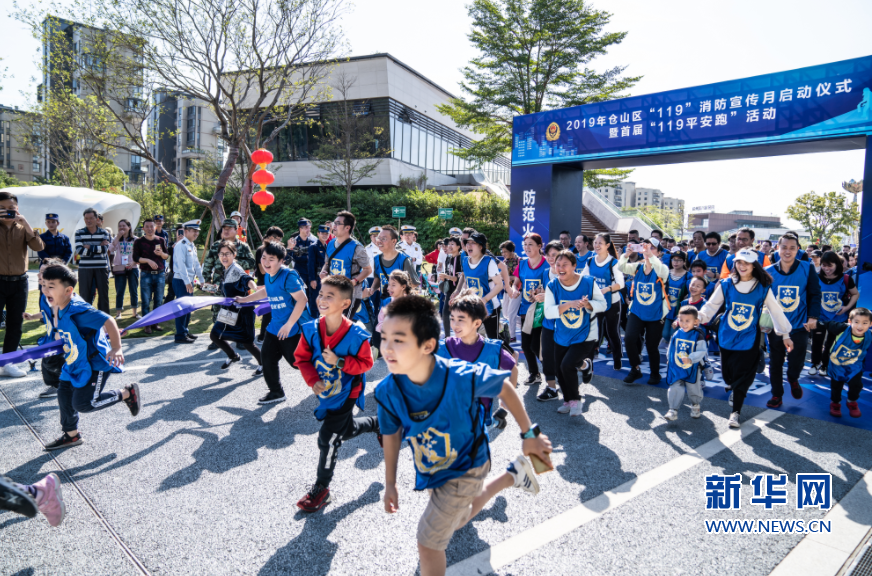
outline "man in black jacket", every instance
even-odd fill
[[[308,247],[307,262],[307,271],[308,275],[307,288],[310,313],[316,318],[320,316],[317,308],[316,299],[320,290],[321,282],[319,274],[326,261],[326,254],[327,244],[330,233],[329,227],[325,225],[318,225],[317,241]]]

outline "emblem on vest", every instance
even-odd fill
[[[754,306],[749,304],[737,303],[733,303],[728,318],[728,324],[730,328],[736,331],[741,331],[750,327],[754,319]]]
[[[798,307],[800,301],[798,296],[799,294],[799,288],[796,286],[778,286],[778,292],[777,299],[782,306],[784,312],[786,313],[795,311]]]
[[[841,344],[838,348],[831,353],[830,358],[831,362],[839,366],[847,366],[856,363],[861,353],[861,349],[853,349]]]
[[[822,292],[822,305],[823,309],[829,312],[836,312],[842,307],[842,303],[839,297],[839,292]]]
[[[583,319],[583,314],[578,308],[568,308],[561,316],[562,323],[568,328],[575,329],[581,327]],[[573,300],[560,300],[561,305]]]
[[[456,450],[451,448],[450,435],[439,431],[431,427],[409,440],[413,448],[416,467],[423,473],[434,473],[449,468],[454,462],[458,456]]]
[[[71,365],[78,359],[78,351],[71,334],[61,330],[56,333],[56,339],[61,339],[64,343],[63,349],[64,351],[66,364]]]
[[[344,266],[344,261],[337,259],[332,259],[330,266],[330,275],[340,275],[347,276]]]
[[[678,302],[678,297],[680,293],[680,288],[670,287],[668,289],[668,293],[671,306],[674,307]]]
[[[674,360],[678,367],[683,369],[687,369],[691,367],[693,363],[689,355],[693,352],[695,343],[694,341],[676,338],[675,343],[675,349]]]
[[[325,385],[325,391],[317,396],[322,399],[327,399],[339,394],[342,390],[341,371],[337,365],[330,366],[319,360],[315,360],[315,366],[322,381]]]
[[[524,281],[524,292],[523,290],[524,299],[529,302],[532,302],[533,296],[532,292],[541,286],[541,281],[537,279],[529,279]]]
[[[467,287],[474,289],[479,297],[483,297],[484,293],[482,289],[481,283],[479,278],[475,278],[467,277],[466,280]]]
[[[636,282],[634,288],[636,295],[636,299],[643,305],[649,305],[654,303],[655,299],[655,283],[647,282]]]

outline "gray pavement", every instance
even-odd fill
[[[331,491],[334,501],[318,514],[304,515],[294,506],[315,478],[318,424],[311,413],[317,403],[297,372],[283,365],[282,376],[288,402],[263,408],[255,402],[267,390],[250,357],[226,371],[220,370],[221,352],[207,352],[205,337],[192,346],[175,346],[165,338],[125,341],[130,371],[110,378],[110,387],[140,381],[145,406],[134,420],[123,404],[81,417],[84,445],[51,456],[44,452],[34,433],[45,443],[60,434],[55,399],[39,400],[40,379],[0,380],[1,471],[20,482],[31,482],[54,470],[62,479],[69,517],[60,528],[50,529],[42,517],[30,521],[0,511],[0,574],[142,574],[134,559],[152,574],[413,574],[417,568],[415,529],[428,497],[412,490],[414,473],[409,451],[404,449],[399,465],[400,513],[388,517],[381,506],[384,476],[381,451],[373,434],[344,443]],[[499,556],[498,544],[524,532],[544,539],[542,545],[495,570],[500,574],[768,574],[802,538],[798,535],[707,535],[704,518],[821,518],[823,511],[765,510],[748,504],[750,479],[756,473],[789,473],[826,471],[833,474],[833,497],[840,500],[872,466],[872,433],[788,414],[617,507],[606,506],[597,517],[551,542],[541,526],[551,518],[580,506],[600,506],[603,493],[631,486],[643,473],[664,469],[727,432],[728,405],[723,401],[705,400],[703,419],[692,420],[685,406],[677,423],[668,423],[660,416],[666,409],[666,390],[596,377],[585,391],[585,418],[580,422],[555,414],[559,402],[536,403],[534,389],[520,388],[530,414],[553,440],[557,472],[541,476],[542,491],[536,498],[514,489],[502,492],[470,525],[457,532],[448,550],[449,567],[478,554]],[[743,509],[716,514],[705,510],[704,476],[720,472],[743,474]],[[493,471],[501,471],[519,450],[518,428],[512,422],[491,443]],[[366,413],[375,413],[372,386],[386,374],[381,362],[371,371]],[[745,407],[743,421],[763,413],[760,409]]]

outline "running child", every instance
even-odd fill
[[[666,317],[662,335],[664,347],[668,346],[673,330],[672,324],[677,318],[679,305],[686,295],[688,279],[687,264],[686,255],[680,251],[671,255],[670,262],[670,273],[666,280],[666,285],[667,295],[670,305],[670,310]]]
[[[691,275],[687,277],[689,283],[692,278],[699,278],[703,280],[705,284],[704,295],[705,299],[709,299],[714,291],[717,283],[715,282],[710,282],[708,278],[706,277],[707,267],[706,263],[702,260],[697,259],[692,262],[690,266],[690,271]]]
[[[104,391],[107,380],[111,373],[123,372],[124,357],[122,352],[121,336],[115,320],[110,316],[98,310],[83,300],[72,298],[77,281],[77,275],[64,265],[56,265],[44,268],[42,291],[53,313],[51,326],[55,339],[63,340],[65,363],[61,371],[57,396],[63,435],[44,447],[48,451],[80,445],[83,441],[78,429],[79,414],[105,409],[123,400],[134,417],[139,414],[141,403],[139,387],[137,383],[130,384],[121,389]]]
[[[381,340],[381,329],[385,318],[387,305],[394,299],[404,296],[411,295],[414,286],[411,277],[404,270],[394,270],[389,274],[387,284],[387,297],[382,297],[375,334],[373,336],[371,345],[374,350],[374,354],[377,355]]]
[[[688,292],[687,297],[680,302],[679,309],[685,306],[692,306],[698,310],[701,310],[707,301],[704,294],[706,289],[707,283],[703,277],[699,277],[693,276],[688,282],[687,286]],[[703,364],[703,374],[704,380],[712,381],[714,378],[714,372],[711,364],[706,357]],[[700,326],[703,330],[706,337],[707,346],[710,346],[713,341],[713,335],[710,331],[708,324],[701,324]],[[676,319],[672,324],[674,328],[678,328],[678,322]],[[704,381],[701,388],[705,388]]]
[[[705,334],[699,327],[698,309],[691,305],[685,305],[679,310],[677,322],[678,326],[673,333],[670,340],[667,357],[667,382],[669,386],[667,394],[669,409],[664,418],[671,421],[678,420],[678,411],[684,399],[686,389],[691,402],[691,418],[699,418],[701,414],[701,402],[703,398],[702,383],[702,367],[705,363],[706,351]]]
[[[869,309],[860,307],[850,311],[848,323],[833,321],[825,323],[827,333],[835,338],[833,345],[829,350],[829,367],[828,374],[830,378],[831,397],[830,414],[836,417],[841,417],[841,396],[843,388],[847,383],[847,405],[850,417],[857,418],[861,417],[861,412],[858,406],[858,399],[863,388],[862,379],[863,366],[866,355],[872,342],[872,335],[869,331],[872,326],[872,313]]]
[[[379,432],[377,417],[353,417],[354,406],[364,410],[365,374],[374,364],[369,342],[370,334],[343,314],[352,305],[354,286],[346,276],[337,275],[324,277],[316,302],[321,317],[302,325],[302,336],[295,352],[296,364],[307,384],[320,401],[313,414],[322,424],[318,439],[320,454],[316,482],[296,505],[305,512],[316,512],[330,501],[329,485],[333,477],[339,449],[343,442],[366,432]]]
[[[477,332],[487,316],[487,310],[485,304],[472,288],[461,291],[450,305],[450,322],[456,336],[440,341],[437,355],[447,359],[455,358],[472,363],[483,363],[492,368],[511,371],[510,381],[517,387],[518,373],[516,360],[502,348],[502,341],[484,338]],[[486,426],[494,425],[500,429],[506,428],[507,409],[501,407],[492,413],[493,398],[481,398]]]
[[[523,453],[548,461],[551,443],[530,420],[507,372],[454,359],[450,360],[435,356],[440,334],[440,323],[432,303],[419,296],[406,296],[393,301],[389,306],[383,328],[382,354],[391,373],[375,389],[379,421],[383,436],[386,472],[384,503],[386,513],[396,513],[400,507],[396,482],[400,444],[406,439],[410,444],[416,469],[415,490],[429,489],[430,500],[418,525],[417,538],[422,576],[438,576],[446,573],[445,551],[454,532],[471,520],[499,491],[514,486],[536,495],[540,489],[528,459],[521,454],[507,466],[507,472],[484,484],[491,465],[489,445],[480,416],[480,398],[501,398],[520,426]]]

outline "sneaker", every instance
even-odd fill
[[[822,377],[827,377],[827,368],[822,366],[819,370],[819,375]]]
[[[530,386],[532,385],[541,383],[541,376],[540,374],[536,374],[534,375],[530,375],[525,382],[525,385]]]
[[[676,410],[670,408],[664,416],[665,419],[669,421],[674,421],[678,419],[678,414]]]
[[[287,399],[283,391],[278,393],[270,392],[259,400],[258,403],[262,405],[283,402]]]
[[[557,412],[561,414],[566,414],[570,412],[570,403],[568,402],[564,402],[561,407],[557,409]]]
[[[3,367],[4,373],[7,377],[16,378],[21,378],[26,376],[26,372],[20,369],[17,365],[13,364],[9,364]]]
[[[849,411],[849,415],[854,418],[858,418],[862,415],[857,403],[855,400],[854,402],[848,401],[847,403],[847,407]]]
[[[263,374],[263,366],[261,365],[259,365],[256,370],[255,372],[255,376],[262,376]]]
[[[142,319],[142,316],[138,311],[135,315],[135,319]]]
[[[735,428],[740,428],[739,417],[739,413],[737,412],[732,412],[729,418],[729,427],[732,428],[737,429]]]
[[[798,381],[789,381],[791,389],[791,394],[794,399],[801,399],[803,395],[803,390]]]
[[[184,338],[175,338],[174,342],[177,344],[193,344],[193,341],[183,337]]]
[[[61,437],[45,446],[45,451],[51,451],[74,446],[82,444],[82,437],[81,433],[74,437],[70,437],[65,431]]]
[[[713,382],[714,380],[714,368],[710,365],[706,365],[703,369],[703,376],[706,381]]]
[[[331,501],[330,492],[329,488],[316,484],[310,487],[306,495],[297,502],[297,507],[303,511],[310,513],[318,511]]]
[[[582,403],[578,401],[570,401],[569,406],[570,410],[569,411],[570,417],[579,417],[583,416]]]
[[[265,337],[263,334],[259,334],[257,337],[257,342],[263,343]]]
[[[841,417],[842,415],[840,402],[830,402],[830,414],[835,417]]]
[[[136,417],[139,413],[141,405],[141,398],[138,383],[134,383],[124,387],[129,393],[129,397],[123,401],[128,407],[132,416]]]
[[[537,400],[544,402],[546,401],[555,400],[559,399],[559,395],[558,390],[546,386],[542,393],[537,396]]]
[[[507,426],[507,422],[506,418],[509,413],[503,408],[501,408],[494,412],[492,416],[494,423],[494,427],[498,429],[503,429]]]
[[[233,363],[240,362],[242,357],[237,354],[235,358],[231,358],[226,361],[221,365],[221,369],[223,370],[227,370]]]
[[[119,311],[115,316],[114,318],[117,320],[120,320],[122,316],[123,311]]]
[[[522,455],[518,455],[507,467],[507,471],[514,479],[514,487],[520,488],[532,494],[538,494],[540,488],[532,467],[527,458]]]
[[[701,406],[698,404],[693,404],[691,407],[691,415],[690,413],[691,418],[693,418],[697,419],[701,417]]]
[[[163,329],[160,324],[156,324],[152,327],[154,331],[160,332],[164,331],[164,327]]]
[[[28,491],[23,489],[17,484],[11,481],[9,478],[0,476],[0,510],[8,510],[21,515],[31,518],[35,517],[38,511],[37,504]]]
[[[818,370],[817,366],[812,365],[809,369],[808,371],[808,375],[810,376],[814,376],[818,375]]]
[[[46,386],[43,390],[38,396],[40,398],[48,398],[57,396],[57,388],[50,386]]]
[[[35,484],[34,485],[41,493],[41,497],[38,498],[37,503],[38,509],[46,517],[51,527],[56,527],[63,522],[66,512],[66,508],[62,498],[61,482],[55,473],[51,473]]]
[[[189,333],[188,332],[185,336],[188,340],[193,341],[195,341],[198,337],[199,336]]]
[[[581,368],[582,380],[583,383],[588,383],[592,380],[593,372],[593,362],[589,359],[586,360],[587,368]]]
[[[639,368],[631,368],[630,373],[624,378],[624,382],[628,384],[632,384],[637,380],[642,377],[643,374]]]
[[[153,332],[152,327],[148,326],[146,326],[143,331],[145,335],[151,335]]]
[[[730,395],[728,399],[728,403],[732,408],[733,404],[734,392],[731,391]]]
[[[655,373],[650,376],[648,382],[647,380],[647,384],[652,385],[657,385],[661,383],[662,379],[661,375],[659,373]]]
[[[766,404],[767,408],[777,408],[782,406],[782,401],[781,397],[773,396]]]

